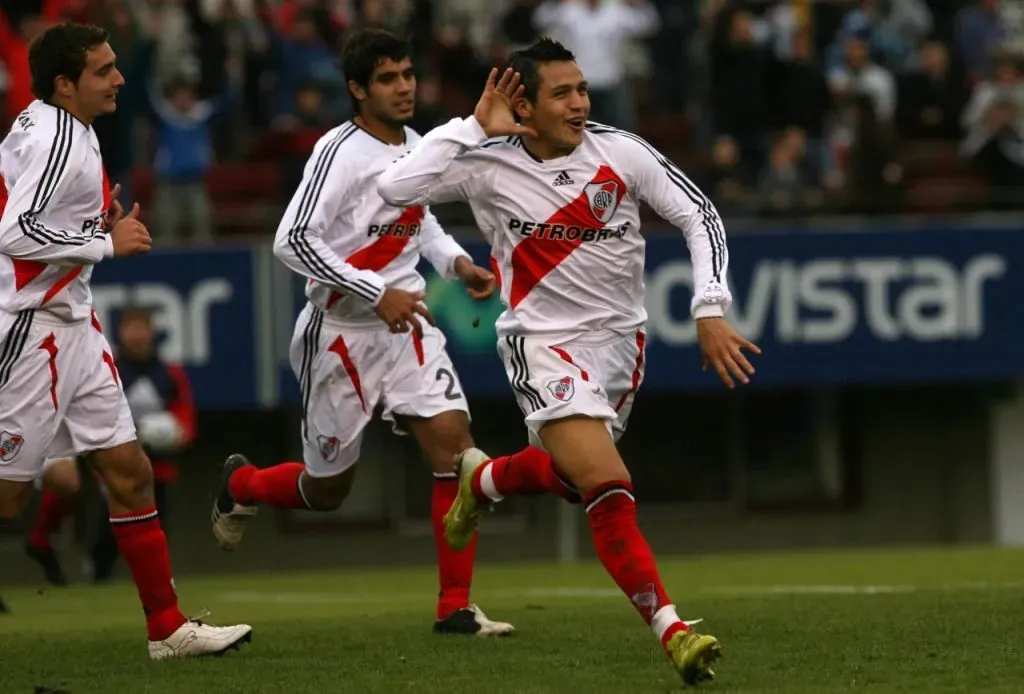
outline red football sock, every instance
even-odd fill
[[[47,550],[51,548],[51,538],[59,529],[62,522],[74,509],[78,500],[78,494],[62,496],[48,490],[44,490],[41,495],[40,506],[35,522],[28,535],[28,542],[34,547],[41,550]]]
[[[296,509],[309,509],[300,489],[300,478],[304,468],[303,463],[288,462],[262,469],[247,465],[240,468],[231,475],[229,482],[230,493],[237,502],[244,505],[263,503],[277,508]]]
[[[166,537],[162,529],[156,508],[151,507],[139,511],[110,517],[111,528],[120,552],[129,568],[137,588],[146,618],[149,640],[164,640],[188,620],[179,609],[171,572],[171,566]]]
[[[580,496],[573,486],[558,470],[549,454],[532,446],[530,446],[512,455],[495,458],[480,467],[475,471],[472,485],[474,493],[478,500],[500,500],[503,496],[553,494],[573,503],[580,502]]]
[[[456,473],[434,473],[431,513],[434,537],[437,550],[438,569],[440,589],[437,607],[437,619],[443,619],[458,610],[469,606],[469,597],[478,540],[477,532],[467,547],[458,553],[453,550],[445,543],[443,518],[450,508],[458,492],[459,481]]]
[[[660,639],[663,645],[677,632],[688,628],[679,618],[661,582],[652,552],[637,524],[635,502],[631,484],[626,481],[615,481],[601,485],[585,496],[584,501],[598,556],[606,570]]]

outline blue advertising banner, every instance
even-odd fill
[[[104,261],[95,267],[92,286],[97,314],[111,343],[115,343],[119,309],[127,304],[137,304],[151,308],[161,359],[183,363],[191,378],[197,405],[206,408],[247,408],[256,406],[256,360],[255,356],[253,250],[248,248],[161,252],[129,258]]]
[[[813,384],[999,380],[1024,375],[1024,321],[1015,306],[1024,296],[1024,232],[1013,230],[893,230],[835,233],[771,233],[730,238],[731,260],[729,282],[735,298],[729,317],[738,330],[762,348],[753,385],[771,387]],[[718,378],[701,372],[695,325],[690,319],[691,271],[688,253],[681,236],[664,235],[650,239],[647,256],[648,366],[645,390],[719,388]],[[458,285],[447,284],[435,276],[430,279],[428,302],[448,336],[451,353],[469,392],[500,393],[509,387],[494,350],[493,318],[501,311],[496,301],[482,307],[467,299]],[[469,245],[478,262],[486,258],[486,247]],[[480,328],[472,328],[472,316],[481,315]]]
[[[1024,231],[980,229],[875,230],[870,231],[765,233],[731,237],[729,283],[735,297],[729,320],[764,351],[755,361],[754,388],[823,384],[1001,380],[1024,375],[1024,323],[1013,304],[1024,296]],[[701,372],[695,325],[689,316],[691,273],[688,251],[680,234],[651,235],[647,251],[648,367],[644,390],[696,390],[721,387],[716,376]],[[481,305],[468,298],[459,284],[444,282],[424,265],[428,281],[428,304],[447,336],[450,353],[469,395],[508,393],[507,379],[495,350],[494,320],[503,309],[496,299]],[[488,249],[484,243],[463,242],[478,263],[486,264]],[[295,402],[297,390],[285,388],[289,401]]]
[[[732,237],[729,283],[736,299],[729,319],[765,352],[756,362],[755,388],[822,384],[1000,380],[1024,376],[1024,322],[1015,306],[1024,296],[1024,232],[1015,230],[932,228],[920,230],[880,229],[845,232],[770,232]],[[267,275],[253,275],[257,256],[269,253],[262,248],[168,252],[98,264],[93,281],[97,310],[112,339],[118,307],[129,301],[154,306],[162,357],[185,363],[192,377],[199,406],[216,408],[298,403],[298,390],[285,356],[293,322],[302,303],[301,280],[281,268],[286,287]],[[714,375],[701,373],[695,326],[688,314],[691,277],[688,253],[680,233],[649,236],[646,304],[649,311],[646,390],[695,390],[720,387]],[[500,302],[474,303],[457,283],[446,283],[424,267],[428,280],[428,303],[447,337],[451,355],[469,395],[506,394],[510,389],[495,350],[494,320],[501,310]],[[463,243],[481,264],[489,252],[482,242]],[[271,342],[257,327],[273,314]]]

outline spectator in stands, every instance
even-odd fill
[[[279,117],[275,122],[274,126],[278,133],[276,145],[276,156],[281,172],[284,201],[288,200],[301,181],[305,164],[318,139],[332,127],[337,124],[331,119],[330,114],[323,106],[323,96],[318,84],[314,82],[305,82],[298,84],[295,91],[293,112]]]
[[[961,147],[961,155],[970,160],[974,168],[994,188],[988,203],[995,207],[1009,207],[1019,195],[1017,191],[1007,192],[1005,188],[1024,185],[1024,132],[1016,105],[1007,99],[996,99],[988,104],[979,121],[975,123]]]
[[[710,48],[711,104],[712,123],[718,135],[729,135],[739,147],[739,157],[757,168],[763,160],[763,138],[767,120],[765,112],[765,95],[767,67],[765,51],[755,44],[753,33],[753,17],[749,12],[726,9],[716,17]]]
[[[809,172],[813,180],[818,179],[824,166],[824,130],[826,117],[831,107],[832,98],[823,72],[815,60],[813,35],[809,27],[793,32],[789,60],[773,63],[769,73],[768,94],[770,121],[775,128],[797,127],[804,133],[807,139],[808,164]]]
[[[993,77],[977,84],[962,115],[962,125],[968,132],[987,128],[988,115],[993,105],[999,102],[1008,105],[1011,110],[1011,120],[1015,126],[1024,125],[1024,81],[1017,65],[1012,59],[1004,59],[996,64]]]
[[[9,21],[7,15],[0,11],[0,60],[4,63],[7,81],[3,113],[0,117],[0,125],[4,134],[16,116],[28,106],[35,98],[31,90],[31,77],[28,60],[28,47],[30,42],[46,28],[47,24],[42,16],[35,14],[19,14]]]
[[[756,180],[756,171],[742,159],[740,148],[735,139],[727,135],[721,135],[715,138],[711,152],[711,164],[702,187],[715,202],[716,206],[723,215],[743,213],[749,211],[753,200],[752,187]]]
[[[514,51],[527,47],[535,42],[539,36],[537,29],[534,24],[533,17],[540,0],[513,0],[512,4],[500,20],[500,35],[503,42],[502,52],[507,55]]]
[[[957,140],[961,137],[960,116],[966,100],[961,81],[951,75],[948,49],[940,42],[930,41],[921,48],[921,68],[903,77],[899,84],[897,116],[900,133],[906,138]]]
[[[954,30],[956,51],[966,67],[968,84],[973,85],[991,73],[994,64],[995,54],[1006,38],[1006,31],[1000,16],[1000,0],[977,0],[973,5],[962,9],[956,17]]]
[[[842,68],[847,40],[853,37],[862,37],[868,44],[869,50],[884,67],[894,72],[906,69],[917,54],[917,49],[921,42],[932,30],[933,20],[928,6],[921,0],[860,0],[858,7],[845,15],[840,28],[827,54],[827,69],[831,72]]]
[[[758,192],[761,197],[761,209],[765,212],[785,212],[803,208],[807,202],[805,198],[809,183],[802,169],[802,164],[806,146],[806,136],[800,128],[788,128],[776,136],[767,165],[762,172],[758,185]]]
[[[338,66],[338,59],[333,45],[325,41],[317,30],[316,13],[310,9],[302,9],[294,17],[289,35],[279,37],[279,67],[277,81],[276,117],[294,113],[293,99],[296,85],[315,81],[320,87],[327,110],[333,121],[340,121],[352,116],[344,81]]]
[[[879,119],[874,101],[868,94],[860,94],[854,97],[850,113],[853,119],[853,138],[850,148],[846,180],[848,197],[847,210],[855,212],[891,212],[898,198],[898,193],[903,180],[903,168],[898,159],[898,143],[890,123]]]
[[[608,2],[604,0],[585,0],[581,2],[569,2],[565,0],[549,0],[538,7],[533,18],[536,28],[543,33],[556,33],[574,54],[582,72],[588,81],[591,106],[591,119],[623,129],[632,129],[632,100],[630,86],[626,77],[625,46],[627,40],[650,37],[660,29],[660,17],[656,8],[646,0],[628,0],[624,2]]]
[[[155,223],[150,227],[153,235],[162,239],[178,240],[183,229],[194,242],[207,243],[213,240],[211,204],[206,187],[205,178],[212,164],[211,121],[228,104],[233,94],[229,92],[214,100],[199,100],[193,85],[183,80],[170,84],[166,100],[152,85],[149,94],[156,127],[157,149],[154,165],[156,184],[156,198],[154,207]]]
[[[828,76],[829,87],[836,98],[847,100],[863,95],[868,96],[875,109],[875,115],[878,122],[889,123],[894,119],[896,104],[896,84],[891,72],[873,62],[870,56],[868,43],[863,36],[851,36],[845,40],[845,60],[844,64],[832,70]]]

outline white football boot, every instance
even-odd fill
[[[229,650],[239,650],[242,644],[251,642],[252,634],[252,626],[244,624],[224,627],[208,625],[196,618],[187,621],[166,639],[159,641],[148,641],[150,659],[159,661],[191,657],[210,656],[220,655]]]

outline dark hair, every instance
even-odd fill
[[[86,65],[88,51],[108,41],[108,33],[105,29],[92,25],[66,23],[50,27],[32,42],[29,49],[29,62],[32,82],[31,87],[33,94],[41,100],[48,100],[52,98],[55,88],[54,82],[58,77],[63,76],[77,84]]]
[[[520,74],[525,98],[531,102],[536,100],[540,84],[539,65],[551,62],[575,62],[575,55],[562,44],[545,36],[529,47],[512,53],[507,66]]]
[[[399,62],[412,56],[412,47],[410,41],[386,30],[371,28],[356,31],[345,45],[342,55],[342,69],[353,107],[358,111],[359,103],[352,92],[347,86],[348,81],[352,81],[367,90],[374,69],[388,59]]]

